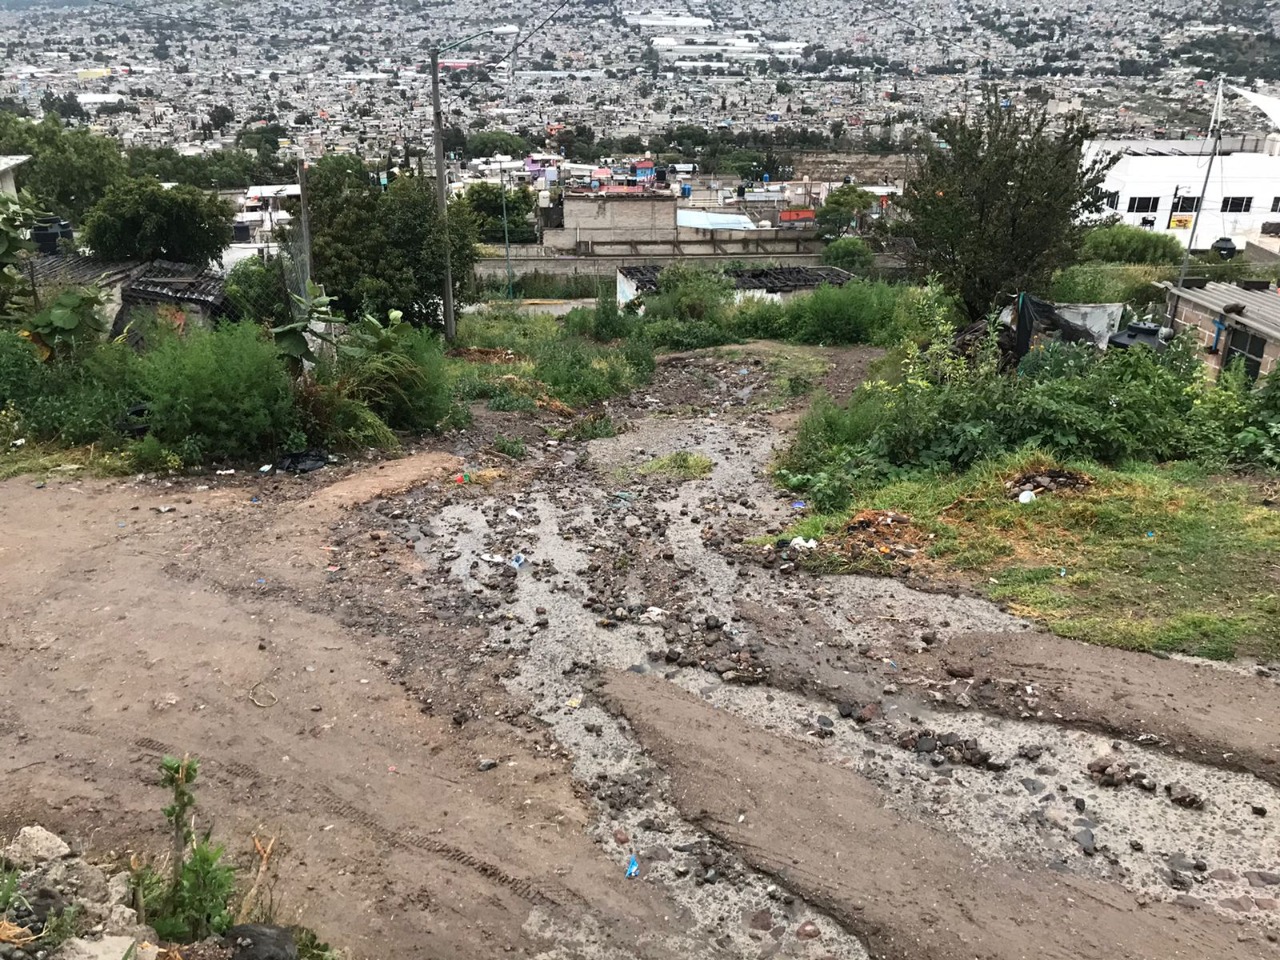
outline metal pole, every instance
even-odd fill
[[[506,267],[508,283],[507,288],[507,300],[513,300],[513,279],[511,261],[511,250],[507,212],[505,172],[500,170],[500,177],[502,193],[502,204],[506,261]]]
[[[303,270],[303,296],[309,298],[312,274],[311,237],[309,222],[308,195],[306,181],[306,168],[305,159],[299,158],[297,162],[297,175],[300,188],[300,238],[303,248],[302,266]]]
[[[431,85],[433,105],[433,123],[437,194],[439,214],[444,231],[444,288],[442,292],[442,307],[445,339],[451,342],[456,336],[456,320],[454,312],[451,259],[451,238],[448,227],[448,189],[445,164],[443,121],[439,84],[439,57],[440,49],[438,45],[430,48]]]
[[[1188,272],[1189,262],[1206,196],[1214,159],[1219,151],[1221,136],[1222,119],[1220,114],[1222,90],[1222,83],[1220,79],[1211,122],[1214,126],[1213,144],[1206,168],[1200,196],[1195,209],[1191,230],[1178,282],[1179,289],[1183,286]]]

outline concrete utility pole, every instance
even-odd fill
[[[440,219],[445,232],[444,255],[444,288],[442,292],[442,308],[445,339],[452,342],[456,336],[456,320],[454,308],[451,256],[451,240],[448,221],[448,190],[444,144],[443,118],[439,84],[439,61],[440,47],[434,44],[430,50],[431,85],[433,105],[433,125],[437,195]]]

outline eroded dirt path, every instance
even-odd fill
[[[102,856],[160,840],[159,790],[150,783],[159,753],[191,751],[206,759],[201,808],[236,851],[254,831],[283,838],[278,894],[285,907],[361,957],[768,957],[1272,956],[1279,926],[1280,686],[1245,672],[1087,648],[1046,636],[979,599],[870,578],[809,576],[783,551],[762,548],[794,514],[764,473],[795,414],[774,399],[776,347],[766,354],[672,358],[647,389],[611,407],[631,428],[610,440],[549,442],[529,420],[483,413],[472,430],[406,460],[287,478],[0,485],[0,588],[5,592],[0,708],[3,825],[42,821]],[[638,468],[680,450],[702,453],[714,463],[710,477],[686,480]],[[838,390],[861,376],[870,353],[840,351],[826,380]],[[531,456],[516,464],[486,453],[492,434],[524,435]],[[1107,755],[1133,782],[1105,787],[1089,763]]]

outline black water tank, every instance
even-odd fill
[[[69,223],[56,217],[45,216],[37,219],[31,231],[31,239],[40,254],[53,255],[59,253],[59,242],[65,240],[70,243],[73,239],[73,231]]]
[[[251,239],[251,229],[249,224],[245,222],[236,222],[233,226],[233,242],[238,243],[248,243]]]

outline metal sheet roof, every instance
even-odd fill
[[[1264,290],[1248,290],[1231,283],[1209,282],[1202,289],[1177,287],[1172,284],[1164,284],[1174,295],[1216,313],[1225,313],[1224,308],[1230,305],[1243,305],[1243,313],[1227,313],[1228,318],[1260,333],[1268,339],[1280,341],[1280,294],[1274,286]]]

